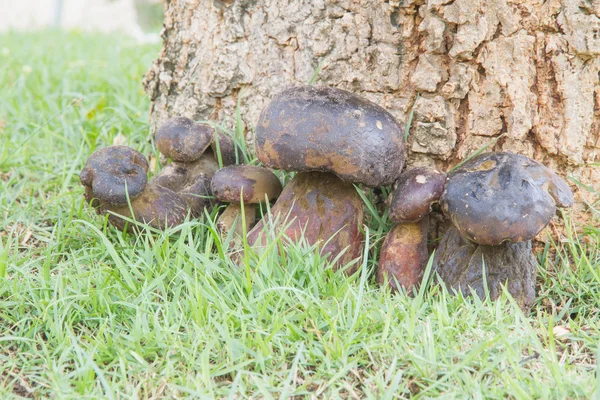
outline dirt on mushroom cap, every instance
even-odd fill
[[[262,163],[269,167],[291,171],[331,171],[347,182],[360,183],[373,187],[391,184],[397,179],[401,172],[405,159],[405,147],[403,129],[387,111],[375,104],[346,91],[327,87],[309,86],[289,88],[276,96],[261,114],[255,133],[256,155]]]

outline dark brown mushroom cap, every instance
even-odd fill
[[[312,171],[333,172],[344,181],[375,187],[393,183],[400,175],[405,159],[405,147],[403,129],[388,112],[381,107],[352,93],[330,87],[308,86],[301,86],[288,89],[278,94],[262,112],[256,129],[254,141],[258,159],[267,167],[292,171]]]
[[[96,200],[94,206],[99,206],[98,202],[118,206],[127,204],[127,198],[133,200],[141,194],[147,183],[147,177],[148,163],[145,157],[139,152],[126,146],[109,146],[95,151],[88,159],[85,166],[79,175],[81,183],[86,187],[85,197],[88,202]]]
[[[410,170],[402,174],[398,180],[396,189],[391,195],[389,212],[389,216],[392,221],[405,223],[410,222],[415,222],[421,219],[431,211],[431,207],[434,203],[439,202],[444,189],[446,174],[442,172],[428,168],[422,167],[418,167]]]
[[[556,210],[556,202],[554,196],[558,197],[559,204],[565,205],[572,203],[572,194],[566,183],[550,170],[541,164],[522,155],[502,152],[496,153],[485,153],[473,158],[449,174],[441,201],[442,208],[462,235],[475,243],[496,246],[506,241],[517,242],[531,240],[549,223]]]
[[[282,186],[279,180],[272,171],[266,168],[246,165],[235,165],[223,168],[216,172],[213,177],[211,183],[212,192],[217,200],[226,202],[237,203],[241,200],[245,203],[252,204],[264,202],[266,197],[270,201],[278,197],[282,190]]]
[[[166,121],[157,131],[155,135],[156,146],[161,153],[172,160],[183,162],[191,162],[199,159],[204,152],[211,144],[213,140],[214,130],[209,126],[197,124],[190,119],[183,117],[176,117]]]

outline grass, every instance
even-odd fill
[[[289,397],[390,399],[407,397],[484,398],[590,398],[597,394],[600,367],[598,360],[600,333],[600,229],[593,226],[579,227],[567,218],[568,240],[548,244],[539,255],[538,299],[530,313],[524,315],[508,297],[494,303],[448,295],[440,286],[425,286],[413,297],[392,294],[374,284],[373,272],[379,246],[391,223],[370,204],[367,208],[370,256],[351,279],[333,271],[311,246],[298,244],[281,257],[276,243],[260,257],[248,253],[240,270],[223,250],[228,247],[215,232],[214,213],[161,234],[126,235],[110,227],[85,204],[77,176],[89,154],[98,147],[111,144],[117,135],[124,135],[130,145],[148,154],[153,151],[147,141],[149,103],[141,88],[141,78],[160,49],[156,46],[139,46],[117,37],[47,32],[0,36],[0,268],[0,398],[248,398],[285,398]],[[372,192],[360,192],[368,204],[372,202]]]

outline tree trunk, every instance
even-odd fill
[[[356,92],[384,107],[404,123],[413,109],[414,115],[408,139],[409,166],[434,166],[445,170],[502,134],[492,149],[521,153],[540,161],[564,176],[568,176],[597,190],[600,186],[600,0],[186,0],[167,0],[163,35],[164,48],[145,78],[145,87],[152,100],[151,117],[153,127],[171,116],[182,115],[197,119],[210,119],[230,127],[234,125],[237,98],[242,92],[241,115],[247,129],[254,128],[261,110],[273,95],[290,85],[308,83],[321,65],[316,82]],[[576,192],[575,214],[584,223],[586,202],[595,202],[598,195],[579,188]]]

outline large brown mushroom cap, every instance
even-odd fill
[[[128,204],[128,197],[131,201],[141,194],[147,183],[147,177],[148,163],[145,157],[139,152],[126,146],[109,146],[95,151],[88,159],[79,177],[86,190],[85,197],[88,202],[94,202],[93,205],[97,207],[102,203],[118,206]]]
[[[214,130],[209,126],[197,124],[190,119],[183,117],[175,117],[165,122],[157,131],[155,135],[156,146],[161,153],[172,160],[183,162],[191,162],[200,158],[205,151],[211,144],[213,140]]]
[[[262,202],[266,200],[270,201],[278,197],[282,190],[282,186],[279,180],[270,169],[247,165],[235,165],[223,168],[217,171],[212,178],[211,185],[212,192],[216,199],[223,202],[238,203],[242,202],[250,204],[254,204]]]
[[[572,194],[566,182],[540,163],[518,154],[501,152],[480,154],[449,174],[441,202],[443,209],[463,236],[476,243],[495,246],[507,241],[512,242],[519,242],[533,239],[550,221],[556,210],[556,197],[561,205],[570,205],[572,201]]]
[[[289,88],[276,96],[261,114],[255,133],[254,140],[258,159],[267,167],[292,171],[313,171],[332,172],[345,182],[360,183],[373,187],[391,184],[397,179],[401,172],[405,159],[405,147],[403,129],[387,111],[375,104],[346,91],[328,87],[307,86]]]
[[[439,201],[444,189],[446,174],[442,172],[427,168],[421,167],[412,169],[402,174],[397,182],[397,186],[390,199],[389,218],[395,222],[415,222],[420,220],[431,211],[431,206],[435,203]]]

